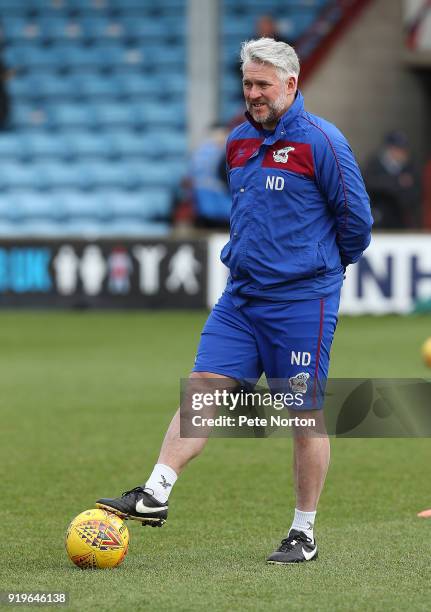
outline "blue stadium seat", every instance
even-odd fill
[[[169,190],[160,188],[158,189],[148,189],[143,192],[130,193],[118,191],[107,194],[106,203],[113,218],[133,218],[141,220],[168,217],[171,206],[171,198]]]
[[[42,72],[37,75],[31,74],[18,76],[10,80],[10,91],[13,96],[23,99],[27,98],[36,100],[43,99],[60,98],[69,99],[75,95],[73,84],[68,78],[49,72]]]
[[[0,179],[0,189],[5,190],[37,189],[40,183],[38,169],[34,164],[26,164],[18,162],[8,161],[4,161],[1,166]]]
[[[47,122],[46,112],[39,106],[27,104],[22,104],[16,103],[12,108],[11,117],[10,119],[12,128],[24,129],[29,130],[34,128],[39,129],[45,126]]]
[[[48,191],[66,188],[84,187],[84,183],[82,179],[81,169],[79,165],[75,163],[73,164],[60,161],[48,160],[44,162],[39,162],[35,167],[38,173],[38,185],[40,189]]]
[[[16,223],[5,221],[0,221],[0,237],[5,239],[12,238],[17,239],[25,237],[25,232],[22,231],[26,226],[20,223]]]
[[[80,219],[78,220],[91,219],[100,222],[106,221],[110,216],[108,207],[106,206],[104,198],[98,193],[96,194],[79,191],[72,191],[59,191],[54,193],[55,200],[64,211],[66,215],[69,219]]]
[[[21,41],[37,39],[40,35],[40,28],[38,23],[33,20],[30,20],[25,17],[19,16],[11,16],[3,13],[2,20],[2,24],[5,40],[9,42],[12,41]]]
[[[89,47],[70,44],[71,43],[58,45],[52,48],[51,55],[56,57],[56,65],[63,69],[79,69],[87,71],[101,70],[113,70],[117,68],[128,69],[129,67],[134,68],[142,63],[142,53],[138,50],[131,49],[126,47],[121,44],[112,42]]]
[[[91,133],[87,131],[73,131],[63,136],[63,145],[69,157],[79,159],[88,158],[101,159],[115,155],[115,151],[111,144],[108,134],[100,133]]]
[[[9,238],[14,237],[12,238],[20,237],[21,233],[21,225],[14,222],[8,221],[2,219],[0,222],[0,238]]]
[[[107,46],[106,47],[100,46],[99,50],[105,63],[105,68],[113,70],[117,69],[126,70],[135,70],[143,67],[144,63],[143,56],[139,49],[123,47]]]
[[[150,91],[153,96],[155,90],[157,92],[158,80],[152,75],[144,75],[140,73],[121,73],[112,77],[112,81],[119,95],[126,97],[140,97],[147,96]]]
[[[8,85],[9,93],[13,98],[24,99],[29,97],[33,97],[34,91],[33,84],[27,75],[17,75],[12,79],[11,79]]]
[[[134,168],[127,163],[115,162],[106,162],[100,161],[90,161],[81,167],[80,176],[80,183],[84,188],[89,189],[96,190],[112,188],[117,189],[133,189],[138,187],[140,183],[140,177],[136,172]]]
[[[228,19],[222,20],[221,28],[221,32],[224,40],[227,40],[231,37],[235,37],[244,40],[248,39],[253,33],[255,25],[254,17],[250,19],[243,17],[234,17],[232,16]]]
[[[115,30],[112,26],[113,22],[108,16],[101,14],[99,15],[83,16],[79,21],[84,36],[87,40],[96,41],[105,37],[120,38],[122,33],[122,28],[117,24],[117,35],[115,35]]]
[[[148,218],[145,208],[143,205],[142,198],[134,192],[117,191],[113,191],[107,194],[105,202],[111,216],[113,220],[122,219],[129,219],[131,218],[140,220]]]
[[[58,45],[57,48],[53,49],[57,58],[57,63],[64,69],[75,68],[87,69],[89,68],[94,69],[94,67],[101,67],[103,64],[100,54],[97,48],[91,47],[86,48],[71,44],[66,45]]]
[[[18,134],[14,133],[8,133],[2,132],[0,135],[0,159],[13,160],[13,158],[19,158],[23,157],[24,149],[22,138]],[[3,170],[0,166],[0,172],[3,172]]]
[[[231,7],[235,7],[242,4],[249,7],[258,6],[261,10],[262,6],[262,0],[223,0],[223,9],[225,10]],[[273,8],[277,3],[270,0],[266,0],[266,6],[268,9]]]
[[[172,95],[173,94],[180,96],[185,96],[187,89],[188,84],[186,75],[185,71],[181,70],[181,71],[167,75],[162,73],[159,75],[155,74],[154,79],[158,78],[161,88]]]
[[[67,101],[77,96],[76,87],[75,89],[74,84],[70,79],[65,76],[61,75],[44,74],[42,73],[35,78],[35,91],[40,94],[40,96],[46,99],[52,99],[63,98]]]
[[[178,158],[181,157],[185,158],[187,154],[187,134],[183,131],[159,131],[158,133],[149,131],[147,134],[147,138],[152,141],[157,141],[159,151],[162,156],[174,156]]]
[[[111,149],[114,155],[121,157],[140,157],[149,159],[160,157],[164,159],[170,157],[180,158],[185,156],[187,152],[187,141],[186,136],[183,131],[168,130],[168,131],[153,130],[151,125],[151,130],[146,130],[141,133],[132,132],[127,129],[117,129],[110,132],[108,137]]]
[[[64,145],[64,137],[44,131],[31,131],[22,136],[23,146],[27,157],[31,158],[50,157],[56,160],[63,158],[67,158],[67,152]]]
[[[155,73],[148,74],[129,72],[117,74],[113,77],[117,91],[120,96],[133,98],[142,97],[147,97],[149,93],[154,96],[160,99],[173,98],[180,96],[184,99],[187,87],[187,80],[183,72],[166,74],[164,71],[160,74]]]
[[[160,162],[150,161],[143,161],[136,170],[138,174],[140,188],[158,187],[163,186],[171,188],[178,182],[179,176],[183,171],[183,166],[174,159],[174,163],[161,160]]]
[[[117,129],[109,132],[108,138],[111,151],[116,157],[139,157],[143,159],[151,159],[159,157],[164,159],[172,156],[177,159],[185,155],[187,150],[186,143],[186,135],[181,131],[145,131],[141,133],[132,132],[127,129]]]
[[[135,66],[141,64],[141,56],[139,52],[119,44],[110,43],[112,44],[104,44],[98,45],[95,49],[95,56],[97,57],[98,65],[104,69],[112,70],[120,67],[125,69],[130,65]]]
[[[16,14],[22,16],[24,16],[31,7],[28,3],[18,2],[15,0],[0,0],[0,10],[1,14],[7,15]]]
[[[111,149],[117,157],[130,157],[137,156],[142,157],[151,156],[154,152],[153,143],[150,143],[143,135],[132,132],[127,128],[120,130],[110,131],[109,136],[108,136]]]
[[[139,10],[143,7],[154,7],[154,2],[151,0],[110,0],[110,5],[114,8],[120,8],[130,10],[137,9]],[[186,6],[186,0],[163,0],[164,6],[168,8],[174,8],[178,7],[185,10]]]
[[[104,43],[88,47],[68,44],[57,45],[50,53],[57,56],[56,63],[60,65],[63,69],[74,70],[80,69],[87,71],[101,70],[110,71],[117,69],[128,70],[133,70],[142,65],[142,52],[138,49],[129,48],[119,43],[112,42]]]
[[[15,194],[15,204],[19,213],[20,221],[39,220],[62,221],[65,219],[65,211],[54,199],[51,194],[44,194],[31,191],[24,192]]]
[[[116,97],[118,92],[117,91],[115,80],[99,73],[91,73],[89,74],[85,74],[77,75],[68,79],[80,97],[91,98],[102,98],[111,99]]]
[[[159,18],[141,19],[137,19],[136,16],[129,16],[119,20],[121,24],[125,37],[135,39],[141,43],[144,47],[149,44],[155,44],[163,45],[168,41],[174,39],[180,41],[184,34],[183,23],[183,19],[165,20]]]
[[[16,69],[26,69],[30,71],[48,67],[55,70],[59,64],[59,59],[57,54],[53,53],[51,49],[39,47],[35,44],[27,44],[6,47],[4,55],[5,57],[5,62],[8,66],[12,66]]]
[[[135,238],[152,237],[158,237],[167,236],[170,231],[170,227],[168,223],[158,222],[138,222],[135,220],[116,220],[108,224],[104,224],[101,228],[104,237],[131,237]]]
[[[186,6],[185,0],[163,0],[163,2],[155,3],[150,0],[123,0],[110,0],[110,4],[114,10],[122,12],[127,15],[134,14],[144,17],[149,17],[157,13],[157,17],[161,14],[180,17],[185,14]]]
[[[169,69],[173,71],[176,70],[183,70],[185,67],[186,55],[184,47],[174,47],[158,45],[156,46],[141,45],[140,49],[145,65],[158,68],[156,69],[164,68],[164,70]]]
[[[151,103],[134,105],[133,116],[134,122],[137,127],[142,126],[152,127],[179,128],[183,128],[185,124],[185,111],[183,105],[183,101],[180,100],[178,104],[157,104]]]
[[[146,211],[147,218],[154,218],[152,219],[163,218],[168,219],[170,215],[172,207],[172,194],[170,190],[159,188],[161,189],[146,190],[142,195],[142,204]]]
[[[25,4],[28,10],[35,11],[39,11],[45,13],[48,9],[50,12],[54,11],[57,13],[61,11],[64,3],[60,0],[61,1],[55,0],[25,0],[24,4]]]
[[[65,103],[52,106],[47,110],[48,118],[48,122],[51,127],[55,129],[70,129],[79,127],[89,129],[93,128],[95,124],[93,110],[86,105],[70,104]]]
[[[133,118],[132,114],[134,108],[127,104],[123,103],[108,102],[106,103],[99,103],[93,107],[93,112],[94,120],[99,127],[103,126],[108,127],[126,126],[130,124]]]
[[[303,6],[318,9],[328,4],[328,0],[303,0]]]
[[[100,14],[103,15],[107,8],[111,4],[111,0],[107,2],[98,0],[67,0],[67,6],[68,10],[73,11],[77,11],[82,12],[83,15],[87,15],[88,13],[96,15]]]
[[[79,38],[80,34],[80,27],[78,23],[71,22],[66,16],[59,15],[57,16],[41,17],[38,22],[41,37],[46,41],[62,41],[68,38]]]
[[[15,193],[2,193],[0,200],[0,218],[1,222],[14,223],[21,220],[21,213],[19,207],[17,206],[16,195]]]

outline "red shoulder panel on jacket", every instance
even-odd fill
[[[244,166],[253,153],[258,149],[264,138],[252,138],[248,139],[243,139],[233,140],[228,143],[227,150],[227,163],[230,168],[240,167]]]
[[[310,177],[314,177],[314,165],[311,144],[286,141],[279,140],[267,150],[262,163],[262,167],[267,167],[290,171]]]

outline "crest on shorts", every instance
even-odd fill
[[[295,393],[301,393],[305,394],[307,391],[307,382],[310,376],[309,373],[303,372],[289,378],[289,385],[291,390]]]
[[[287,163],[289,156],[290,152],[295,150],[295,148],[290,146],[288,146],[283,148],[276,151],[274,151],[273,156],[274,161],[280,163]]]

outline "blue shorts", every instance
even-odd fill
[[[225,291],[213,309],[203,329],[193,371],[220,374],[240,381],[257,382],[264,372],[271,387],[271,380],[284,381],[287,388],[293,391],[306,388],[308,396],[312,395],[313,400],[311,404],[307,402],[307,407],[321,407],[316,397],[325,385],[329,371],[330,350],[337,323],[340,294],[338,290],[330,296],[318,299],[300,301],[274,302],[252,299],[240,307],[235,306],[229,293]]]

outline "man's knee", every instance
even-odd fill
[[[189,379],[210,379],[219,380],[223,381],[223,380],[232,384],[234,383],[236,384],[235,380],[227,376],[209,372],[198,372],[194,371],[189,374]]]

